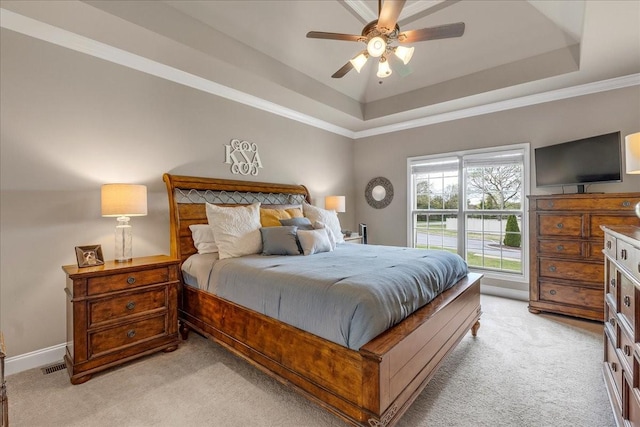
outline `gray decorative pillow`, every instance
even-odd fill
[[[297,226],[301,230],[313,230],[314,228],[311,222],[308,218],[302,217],[295,217],[297,218],[285,219],[281,219],[280,222],[282,226]]]
[[[282,226],[278,227],[264,227],[260,229],[262,240],[263,250],[262,255],[299,255],[300,251],[296,240],[297,230],[297,226]]]
[[[332,251],[328,235],[325,229],[316,229],[314,230],[302,230],[298,231],[297,235],[303,250],[304,255],[311,255],[317,253]]]

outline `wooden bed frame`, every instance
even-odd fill
[[[445,358],[469,331],[475,336],[480,325],[480,274],[470,273],[465,278],[397,325],[381,334],[357,351],[341,346],[188,285],[182,285],[179,300],[179,317],[182,336],[186,340],[190,328],[216,342],[276,379],[290,386],[303,395],[352,425],[387,426],[395,424],[431,379]],[[298,194],[310,202],[309,193],[304,186],[275,184],[180,176],[165,174],[163,178],[167,186],[170,210],[171,254],[183,261],[196,252],[188,225],[207,223],[204,203],[180,203],[175,196],[177,190],[184,194],[190,191],[207,191]]]

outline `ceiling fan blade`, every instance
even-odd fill
[[[408,43],[431,40],[448,38],[459,37],[463,35],[465,30],[465,25],[462,21],[458,23],[450,24],[416,30],[411,30],[403,32],[398,35],[398,41],[401,43]]]
[[[341,78],[349,72],[353,67],[352,63],[349,61],[331,76],[333,78]]]
[[[326,32],[314,31],[309,31],[306,36],[307,38],[328,39],[334,40],[349,41],[366,41],[366,38],[360,35],[356,35],[337,33]]]
[[[380,11],[377,27],[379,31],[385,34],[391,33],[395,30],[398,18],[406,1],[407,0],[385,0]]]

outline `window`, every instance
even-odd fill
[[[526,225],[525,196],[529,177],[528,144],[520,144],[515,146],[461,152],[435,156],[408,158],[409,194],[409,228],[408,232],[409,246],[417,248],[446,250],[460,254],[472,269],[526,278]]]

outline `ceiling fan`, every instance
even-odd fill
[[[368,46],[332,75],[333,78],[341,78],[354,68],[359,73],[370,57],[379,58],[377,77],[381,78],[388,77],[392,72],[388,60],[389,55],[393,53],[406,65],[413,55],[414,47],[399,46],[393,46],[394,41],[403,44],[431,40],[458,37],[463,36],[465,29],[465,24],[461,22],[426,28],[401,32],[397,22],[399,16],[406,1],[402,0],[378,0],[378,19],[367,24],[359,35],[313,31],[308,32],[306,38],[312,38],[363,42]]]

